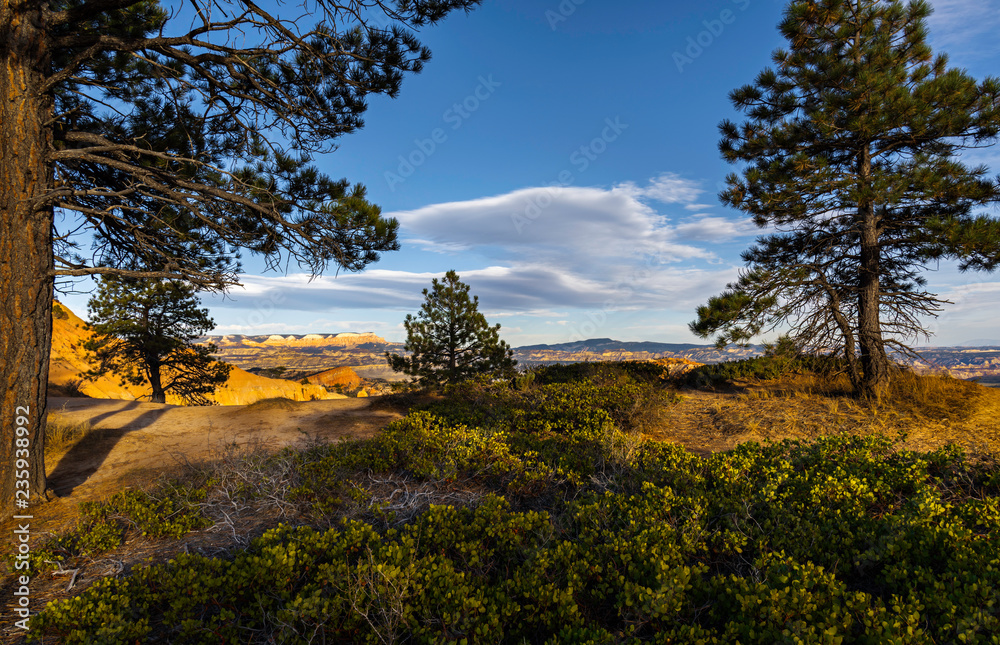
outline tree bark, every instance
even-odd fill
[[[848,371],[848,375],[855,393],[861,391],[862,385],[861,371],[858,365],[854,335],[854,331],[842,310],[840,298],[835,291],[826,284],[824,279],[824,285],[827,289],[829,298],[829,306],[835,321],[843,337],[844,345],[843,349]]]
[[[858,220],[860,227],[860,255],[858,305],[858,340],[862,373],[861,396],[872,399],[877,399],[884,395],[889,381],[889,362],[886,352],[880,324],[880,253],[878,217],[871,198],[867,193],[871,171],[871,161],[870,152],[866,146],[859,157],[859,187]]]
[[[34,3],[13,4],[8,0],[0,0],[0,119],[0,378],[2,390],[2,430],[0,434],[4,452],[0,458],[0,496],[5,514],[25,511],[17,506],[26,495],[33,504],[51,496],[46,486],[44,459],[44,435],[49,356],[52,330],[53,271],[53,212],[51,206],[43,206],[41,200],[51,184],[47,160],[51,139],[45,124],[51,116],[51,101],[40,92],[47,62],[42,6]]]
[[[146,355],[146,359],[147,373],[152,391],[150,400],[154,403],[166,403],[165,392],[162,382],[162,373],[161,375],[162,366],[157,358]]]

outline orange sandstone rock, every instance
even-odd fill
[[[362,383],[361,379],[351,367],[343,366],[317,373],[310,376],[306,379],[309,383],[330,388],[340,387],[344,389],[354,389],[360,387]]]

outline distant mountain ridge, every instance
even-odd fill
[[[702,349],[709,346],[686,343],[668,343],[649,341],[619,341],[608,338],[598,338],[554,344],[541,344],[516,347],[515,351],[547,350],[576,352],[581,351],[620,351],[660,353],[665,352],[681,352],[689,350]]]
[[[362,378],[381,378],[392,381],[404,379],[401,374],[393,372],[386,363],[385,352],[403,353],[403,343],[390,342],[371,332],[343,332],[324,334],[295,334],[207,336],[201,342],[213,342],[218,346],[217,358],[252,371],[282,367],[287,368],[289,375],[297,378],[348,365]],[[764,345],[732,346],[721,349],[711,345],[646,341],[621,341],[609,338],[597,338],[558,343],[525,345],[513,348],[515,360],[523,367],[561,363],[637,360],[680,359],[709,364],[755,357],[764,354]],[[919,348],[921,359],[913,362],[914,368],[922,372],[945,371],[958,378],[1000,378],[1000,348],[962,346],[952,347]]]

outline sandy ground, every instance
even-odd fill
[[[387,410],[372,410],[371,405],[376,399],[354,398],[306,402],[266,401],[246,406],[187,407],[132,401],[54,397],[49,399],[49,412],[62,421],[73,423],[85,422],[98,431],[86,437],[64,453],[48,456],[46,467],[49,484],[60,497],[82,501],[102,494],[110,487],[117,486],[129,471],[153,473],[210,458],[228,444],[255,445],[275,450],[291,445],[301,444],[311,439],[336,440],[348,437],[368,437],[401,414]]]
[[[66,449],[45,455],[48,483],[59,497],[32,509],[31,539],[34,544],[73,527],[79,516],[79,502],[103,499],[129,486],[144,487],[163,474],[180,469],[186,464],[212,459],[233,444],[277,450],[283,447],[313,441],[372,436],[391,421],[402,416],[399,412],[378,407],[379,397],[297,402],[286,400],[269,400],[246,406],[187,407],[120,400],[49,397],[48,411],[56,421],[89,424],[95,430]],[[84,566],[72,580],[76,585],[72,593],[107,575],[115,575],[148,557],[163,561],[182,547],[169,541],[139,539],[112,555]],[[32,610],[37,610],[50,600],[70,596],[67,584],[72,570],[65,575],[57,573],[41,575],[32,580]],[[185,536],[184,549],[226,549],[234,542],[223,532],[201,531]],[[10,611],[0,615],[0,643],[24,643],[24,632],[13,627],[14,616]],[[14,579],[6,577],[0,583],[0,594],[12,598]],[[8,517],[0,521],[0,530],[10,536],[14,521]],[[277,518],[265,518],[264,525]]]

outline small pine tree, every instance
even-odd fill
[[[200,309],[194,287],[175,280],[139,279],[108,275],[101,278],[97,293],[88,303],[89,316],[95,336],[84,346],[95,353],[100,365],[86,374],[92,377],[114,372],[120,376],[122,384],[151,385],[151,402],[164,403],[168,391],[181,397],[190,404],[205,405],[211,403],[206,397],[227,380],[231,366],[216,361],[209,356],[217,349],[212,345],[195,345],[192,341],[215,327],[206,309]]]
[[[469,285],[461,282],[457,273],[453,270],[447,273],[442,281],[432,279],[432,290],[422,290],[426,300],[417,317],[408,314],[404,323],[407,333],[407,340],[403,348],[411,354],[407,356],[385,353],[392,370],[416,377],[421,384],[435,386],[457,382],[477,375],[490,374],[505,377],[513,376],[516,363],[513,359],[513,350],[498,337],[499,324],[490,327],[485,318],[478,310],[478,296],[469,297]]]

